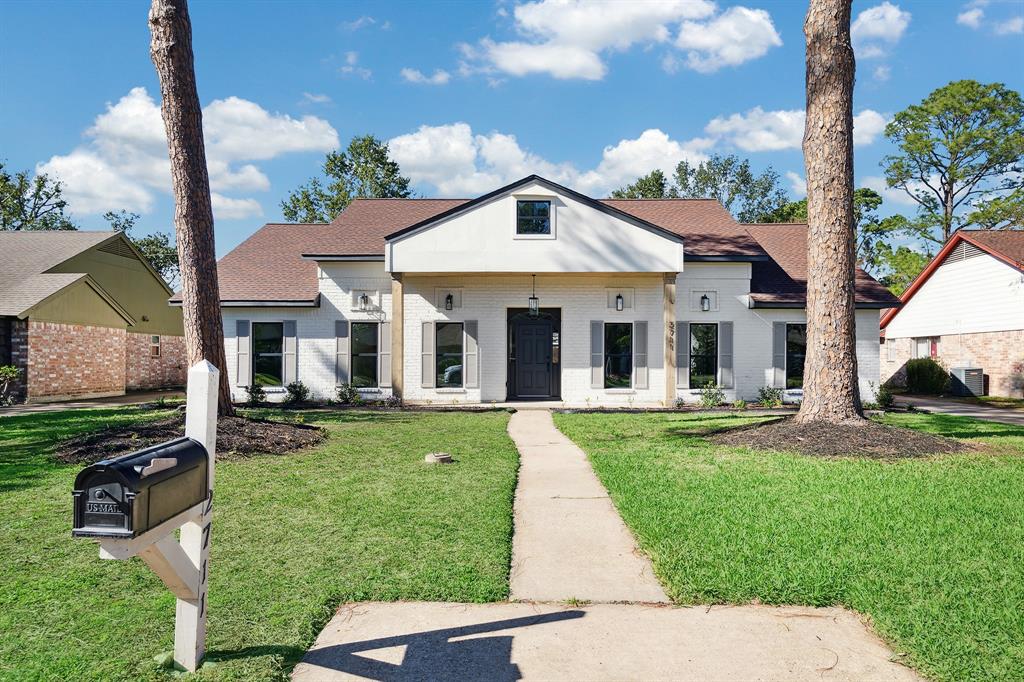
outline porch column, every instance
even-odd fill
[[[676,397],[676,313],[675,309],[677,273],[665,273],[663,283],[663,304],[664,352],[665,383],[664,401],[666,406],[670,407],[674,404]]]
[[[404,288],[401,273],[392,273],[391,280],[391,291],[392,295],[391,304],[392,317],[391,338],[391,373],[392,393],[400,398],[403,396],[404,388]]]

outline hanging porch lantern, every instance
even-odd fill
[[[615,300],[615,307],[616,311],[621,312],[624,310],[624,299],[621,293],[616,295]]]
[[[700,299],[700,305],[702,311],[706,312],[710,311],[711,303],[710,298],[707,294],[703,294]]]
[[[539,316],[539,299],[536,295],[536,275],[533,275],[533,283],[532,294],[528,300],[528,315],[535,318]]]
[[[369,297],[366,293],[362,293],[359,297],[359,311],[367,311],[370,306],[370,301]]]
[[[445,311],[449,311],[453,310],[453,294],[449,293],[445,297]]]

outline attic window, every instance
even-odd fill
[[[551,202],[544,200],[517,200],[517,221],[516,234],[521,235],[551,235]]]

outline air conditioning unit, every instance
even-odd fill
[[[954,396],[979,396],[984,395],[984,373],[982,368],[974,368],[960,367],[951,369],[951,391]]]

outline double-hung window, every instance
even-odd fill
[[[628,388],[632,387],[633,353],[633,323],[606,323],[604,329],[604,385],[605,389]]]
[[[435,324],[436,372],[436,388],[463,388],[463,365],[464,347],[463,322],[439,322]]]
[[[786,388],[793,389],[803,387],[806,349],[806,324],[786,324],[786,364],[785,368]]]
[[[546,200],[517,200],[517,214],[516,235],[551,235],[551,202]]]
[[[268,386],[281,386],[283,382],[283,322],[252,322],[253,364],[253,384]]]
[[[689,325],[690,331],[690,371],[689,386],[694,389],[703,388],[709,384],[717,384],[718,360],[718,325],[714,323],[692,323]]]
[[[150,357],[156,358],[160,356],[161,352],[161,337],[158,335],[151,335],[150,348]]]
[[[375,388],[379,386],[378,367],[379,341],[378,322],[351,322],[351,385],[357,388]]]

